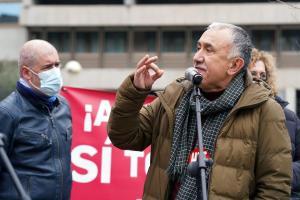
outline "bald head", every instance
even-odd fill
[[[20,70],[22,66],[26,66],[30,68],[31,68],[38,63],[40,59],[46,56],[54,54],[57,54],[57,51],[53,45],[52,45],[48,42],[43,40],[39,40],[35,39],[36,40],[31,40],[25,43],[21,49],[20,54],[19,61],[18,63]]]

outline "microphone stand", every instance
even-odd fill
[[[23,200],[31,200],[31,198],[26,193],[15,171],[5,151],[4,146],[5,146],[4,141],[6,136],[2,133],[0,133],[0,153],[1,159],[2,159],[5,166],[11,177],[19,195],[22,199]]]
[[[200,194],[202,194],[202,200],[206,200],[208,199],[207,194],[207,186],[206,175],[207,165],[211,166],[212,164],[212,160],[210,159],[206,159],[206,156],[204,155],[203,144],[202,130],[201,115],[201,111],[200,98],[201,94],[200,91],[199,86],[201,83],[203,78],[201,74],[193,67],[189,67],[185,72],[185,78],[193,83],[194,86],[193,91],[193,97],[195,98],[196,104],[196,111],[197,127],[198,145],[199,149],[199,153],[197,161],[191,162],[188,166],[188,172],[192,177],[196,177],[196,180],[198,187],[201,183],[201,187],[199,187],[198,192],[198,199],[200,200]]]
[[[198,179],[198,183],[200,178],[201,182],[201,188],[202,198],[203,200],[207,200],[208,199],[207,194],[207,190],[206,171],[206,167],[207,169],[206,162],[206,158],[204,154],[203,145],[202,129],[201,118],[201,114],[200,95],[201,95],[199,87],[196,85],[194,85],[194,90],[193,94],[195,98],[196,102],[196,109],[197,125],[198,143],[199,149],[197,172],[196,178]],[[200,169],[200,174],[199,172]]]
[[[196,179],[198,186],[201,182],[201,187],[199,187],[199,189],[198,194],[202,194],[202,200],[208,200],[207,191],[206,170],[208,165],[211,166],[212,164],[212,160],[210,159],[206,159],[206,156],[204,155],[203,144],[202,130],[201,115],[201,111],[200,98],[201,94],[200,91],[199,86],[202,80],[202,77],[196,74],[192,80],[194,87],[193,93],[196,103],[196,109],[197,127],[198,145],[199,149],[199,153],[197,161],[191,162],[188,166],[188,172],[191,176],[196,177]],[[197,199],[200,199],[199,195]]]

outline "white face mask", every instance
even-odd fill
[[[39,88],[34,85],[37,89],[38,89],[43,93],[49,96],[54,96],[58,94],[63,84],[60,68],[56,67],[54,67],[49,70],[38,73],[38,74],[28,68],[29,70],[39,77],[40,81],[40,86]]]

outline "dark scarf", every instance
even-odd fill
[[[59,102],[58,98],[55,96],[49,96],[41,94],[36,92],[25,83],[24,82],[19,80],[16,87],[18,92],[28,100],[29,100],[31,104],[32,104],[39,109],[40,109],[44,110],[48,112],[53,110],[54,108],[54,107],[58,106]]]
[[[193,89],[184,95],[178,107],[175,112],[175,121],[169,166],[168,165],[167,171],[171,180],[178,180],[180,183],[180,187],[176,199],[181,199],[185,200],[190,199],[197,199],[197,193],[198,189],[196,183],[196,179],[187,174],[188,157],[195,145],[194,145],[197,138],[197,122],[195,108],[195,101],[193,98]],[[201,112],[201,116],[205,119],[202,124],[203,144],[213,159],[216,139],[227,115],[239,99],[244,89],[244,72],[240,72],[232,81],[229,86],[220,97],[212,101],[210,101],[202,95],[200,96]],[[209,167],[206,172],[207,179],[210,173],[210,168]]]

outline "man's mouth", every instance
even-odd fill
[[[201,72],[201,74],[206,72],[207,71],[206,68],[205,68],[201,66],[195,66],[195,67],[200,74]]]

